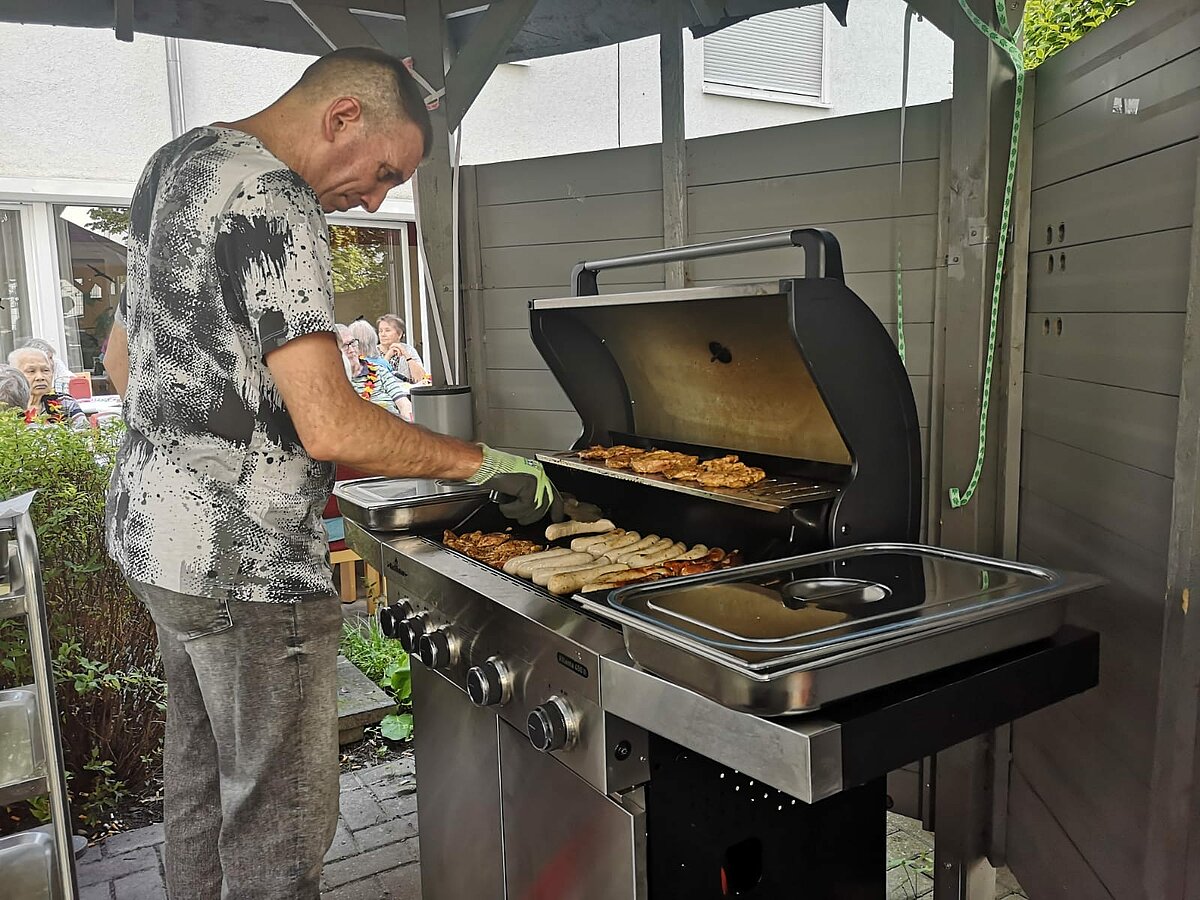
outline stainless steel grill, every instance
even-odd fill
[[[806,277],[762,285],[592,297],[598,269],[697,254],[696,248],[580,266],[575,272],[576,296],[530,303],[532,339],[580,415],[584,428],[576,447],[623,444],[683,451],[708,459],[734,452],[769,478],[747,490],[712,489],[583,461],[571,451],[539,454],[559,488],[600,505],[618,526],[744,552],[746,567],[617,591],[561,597],[443,547],[439,530],[389,536],[348,524],[347,542],[383,564],[390,604],[380,618],[424,662],[413,670],[424,900],[549,897],[607,900],[725,897],[775,898],[883,896],[884,777],[889,770],[1091,686],[1097,674],[1094,635],[1059,632],[1061,599],[1095,581],[912,545],[920,518],[920,443],[912,390],[888,335],[868,308],[843,283],[837,242],[826,232],[796,231],[736,243],[740,249],[787,244],[805,248]],[[490,504],[467,518],[460,528],[493,531],[507,526]],[[922,723],[900,735],[897,720]]]

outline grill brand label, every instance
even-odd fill
[[[571,670],[581,677],[585,679],[589,677],[589,670],[584,664],[558,651],[557,656],[557,661],[562,665]]]

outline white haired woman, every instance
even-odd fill
[[[26,412],[26,421],[30,423],[41,422],[49,424],[66,424],[74,428],[89,428],[89,420],[79,405],[69,394],[53,391],[53,365],[46,353],[38,349],[20,348],[9,354],[8,363],[18,369],[29,383],[30,395]]]
[[[56,354],[55,349],[48,341],[38,338],[29,338],[22,342],[21,349],[34,349],[43,351],[49,359],[53,367],[54,391],[65,394],[69,392],[69,385],[73,373]]]
[[[351,382],[359,396],[377,405],[407,421],[412,421],[412,408],[404,386],[391,372],[385,364],[368,360],[360,355],[359,341],[347,326],[339,324],[337,328],[339,342]]]
[[[29,383],[21,371],[10,365],[0,364],[0,410],[9,409],[15,409],[24,414],[30,399],[30,390]]]
[[[383,356],[395,374],[403,380],[415,384],[428,384],[431,380],[415,350],[404,342],[405,334],[405,323],[400,317],[393,314],[385,314],[377,321],[379,339]]]

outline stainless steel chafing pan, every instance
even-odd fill
[[[333,492],[343,516],[370,530],[400,532],[441,527],[453,527],[488,500],[488,491],[480,486],[459,482],[429,479],[405,478],[364,478],[337,483]]]

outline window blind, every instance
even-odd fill
[[[824,56],[824,5],[815,5],[796,9],[781,10],[759,15],[704,37],[704,81],[719,84],[797,94],[818,99],[822,96]]]

